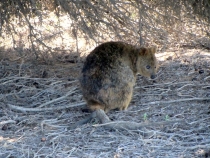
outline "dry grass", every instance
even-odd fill
[[[33,157],[37,158],[50,157],[62,158],[71,157],[113,157],[117,158],[134,157],[163,157],[161,158],[172,157],[210,157],[210,59],[210,52],[205,50],[197,49],[180,49],[176,51],[159,52],[158,55],[161,65],[158,78],[154,81],[139,77],[135,87],[134,97],[128,110],[122,112],[116,111],[112,111],[107,115],[114,121],[133,121],[139,123],[152,123],[152,126],[148,126],[135,130],[113,130],[98,126],[98,121],[94,120],[89,124],[84,125],[72,130],[68,128],[77,121],[89,114],[83,113],[80,109],[84,102],[83,102],[77,80],[82,63],[69,64],[63,63],[52,65],[35,65],[27,63],[18,63],[7,60],[1,60],[0,65],[0,128],[0,157],[16,158],[27,157]],[[160,126],[159,122],[166,122]]]
[[[94,9],[90,9],[96,1],[91,1],[81,13],[80,5],[72,6],[66,9],[73,13],[78,12],[81,18],[75,17],[61,13],[59,18],[53,12],[43,10],[42,15],[33,17],[29,14],[24,19],[22,13],[12,19],[9,24],[1,28],[0,49],[0,158],[32,158],[46,158],[103,157],[110,157],[119,158],[136,157],[143,158],[147,157],[174,158],[210,157],[210,65],[209,24],[192,17],[186,10],[190,5],[181,8],[164,1],[150,1],[155,3],[148,8],[145,0],[141,6],[129,7],[127,11],[122,4],[117,6],[121,9],[112,9],[119,3],[125,3],[121,1],[109,1],[113,4],[100,1],[105,5],[101,5],[96,18]],[[147,46],[154,44],[158,45],[159,50],[158,55],[161,65],[158,77],[153,81],[140,76],[137,81],[132,102],[127,111],[112,111],[107,114],[114,123],[121,121],[135,122],[146,126],[135,130],[124,129],[120,130],[108,129],[96,120],[72,130],[71,125],[90,114],[81,112],[81,108],[84,104],[79,87],[78,78],[82,65],[82,58],[97,44],[108,40],[121,40],[137,45],[145,44]],[[88,27],[86,27],[83,14],[91,15],[89,20],[86,16]],[[110,10],[113,14],[104,14],[104,10]],[[134,5],[133,1],[129,1],[125,5]],[[69,4],[79,4],[76,0]],[[16,8],[11,5],[11,9],[16,12]],[[28,27],[27,19],[33,27]],[[147,7],[148,12],[144,12],[143,8]],[[177,19],[176,15],[185,14]],[[173,5],[172,9],[166,9]],[[94,25],[100,21],[100,25]],[[91,36],[97,38],[92,40]],[[7,7],[2,6],[2,10]],[[65,8],[64,4],[60,7]]]
[[[128,0],[124,1],[111,1],[107,0],[103,1],[85,0],[80,1],[58,0],[33,1],[11,0],[0,2],[0,9],[2,10],[0,32],[0,60],[4,55],[13,60],[21,60],[22,62],[30,60],[41,60],[46,63],[50,64],[55,61],[64,61],[68,60],[70,52],[76,58],[87,54],[97,45],[103,42],[112,40],[115,41],[124,41],[136,45],[146,46],[157,45],[160,50],[164,51],[172,47],[179,47],[186,46],[210,49],[209,22],[209,10],[208,0],[196,1],[189,0],[169,1],[162,0],[156,1],[132,1]]]

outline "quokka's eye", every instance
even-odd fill
[[[148,65],[145,67],[148,69],[150,69],[150,66]]]

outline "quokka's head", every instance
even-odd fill
[[[146,48],[143,47],[139,49],[139,55],[137,61],[137,73],[143,76],[148,77],[152,79],[154,79],[156,76],[157,71],[158,67],[158,63],[156,58],[155,55],[156,51],[156,47]]]

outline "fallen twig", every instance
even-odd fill
[[[57,107],[47,108],[26,108],[22,107],[9,104],[7,104],[9,108],[16,111],[27,112],[39,112],[48,111],[52,111],[61,110],[74,107],[86,105],[84,104],[86,103],[82,102],[80,103],[75,104],[71,104],[64,106]]]
[[[159,122],[143,123],[138,123],[130,121],[111,121],[108,117],[103,110],[96,110],[95,113],[96,113],[96,117],[100,120],[102,124],[93,125],[94,127],[98,127],[103,126],[114,129],[122,129],[135,130],[140,129],[144,127],[150,127],[164,125],[169,124],[173,124],[179,122],[185,122],[182,120],[177,120],[167,121]]]
[[[16,123],[16,121],[12,120],[8,120],[6,121],[2,121],[1,120],[0,125],[3,125],[11,123]]]
[[[166,104],[179,102],[192,101],[210,101],[210,98],[184,98],[186,99],[182,99],[167,101],[157,101],[146,103],[140,104],[143,105],[147,105],[162,104]]]
[[[44,104],[45,106],[49,104],[51,104],[48,102],[43,104],[42,103],[41,107],[37,108],[26,108],[14,105],[8,104],[7,104],[10,109],[23,112],[38,112],[45,111],[62,110],[68,108],[76,107],[80,106],[84,106],[85,104],[85,102],[83,102],[75,104],[71,104],[64,106],[59,107],[45,108],[41,108]],[[209,101],[210,99],[210,98],[187,98],[185,99],[174,100],[168,101],[157,101],[146,103],[140,104],[143,105],[149,105],[162,104],[166,104],[179,102],[190,101]],[[55,99],[49,102],[52,102],[50,103],[60,100],[68,96],[71,93],[68,93],[68,94],[64,96],[57,99]]]
[[[39,108],[41,108],[45,106],[53,103],[54,102],[58,102],[56,101],[62,100],[72,94],[76,88],[73,88],[72,91],[69,92],[65,95],[61,97],[57,98],[45,103],[40,105]]]

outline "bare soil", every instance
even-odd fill
[[[166,52],[158,52],[158,58],[161,64],[158,76],[155,80],[149,80],[139,75],[135,88],[133,99],[127,111],[112,111],[107,114],[112,121],[129,121],[152,124],[137,130],[130,130],[126,129],[118,130],[108,129],[103,126],[96,126],[99,124],[98,120],[93,120],[89,123],[74,129],[69,128],[75,123],[90,114],[82,112],[81,108],[85,105],[79,87],[78,78],[83,64],[81,60],[72,62],[56,62],[49,65],[39,63],[10,61],[10,60],[2,58],[0,62],[0,158],[45,158],[54,158],[99,157],[103,158],[108,157],[120,158],[135,157],[143,158],[147,157],[152,158],[186,158],[201,157],[205,158],[210,157],[210,51],[203,49],[193,49],[181,48],[177,50],[173,49]],[[159,126],[158,122],[166,122]]]

